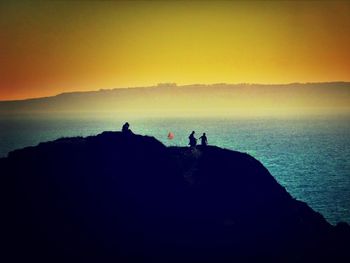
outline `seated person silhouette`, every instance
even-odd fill
[[[189,143],[190,147],[195,147],[197,143],[197,140],[194,136],[195,132],[193,130],[192,132],[188,138],[189,138]]]
[[[129,125],[130,126],[128,122],[126,122],[122,127],[122,133],[128,135],[130,135],[134,133],[129,129]]]
[[[207,136],[206,138],[206,133],[202,133],[204,134],[200,137],[198,138],[201,139],[201,145],[203,146],[207,146],[208,145]]]

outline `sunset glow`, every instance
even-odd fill
[[[179,84],[209,83],[272,83],[350,81],[350,1],[305,1],[285,2],[275,1],[219,2],[156,1],[104,2],[80,1],[28,2],[8,1],[0,4],[0,100],[20,99],[53,95],[64,92],[153,85],[160,82],[175,82]]]

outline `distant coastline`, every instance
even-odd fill
[[[116,90],[141,89],[159,88],[174,87],[204,87],[227,86],[258,86],[262,87],[267,86],[276,86],[285,87],[293,85],[293,86],[300,85],[345,85],[350,86],[350,81],[328,81],[326,82],[302,82],[280,83],[251,83],[247,82],[237,83],[224,83],[226,82],[218,83],[214,83],[206,84],[202,83],[186,84],[180,85],[174,82],[164,83],[157,83],[156,85],[134,86],[123,86],[116,88],[102,88],[94,90],[79,91],[79,90],[69,92],[65,92],[44,96],[32,97],[28,98],[8,99],[0,99],[0,103],[5,102],[15,102],[32,100],[45,99],[59,96],[69,94],[93,93],[100,92],[108,92]]]
[[[191,112],[203,116],[235,114],[239,116],[272,115],[293,115],[298,116],[310,114],[337,114],[350,113],[350,82],[326,82],[324,83],[313,83],[269,84],[230,84],[220,83],[208,85],[202,84],[186,85],[180,86],[173,83],[161,83],[155,86],[143,87],[108,89],[103,89],[96,91],[62,93],[55,96],[11,101],[0,101],[0,114],[19,113],[72,113],[95,112],[124,112],[132,114],[145,116],[156,114],[162,116],[185,115]]]

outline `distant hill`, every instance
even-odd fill
[[[209,115],[224,114],[229,115],[284,114],[319,114],[350,113],[350,82],[333,82],[331,83],[318,83],[274,85],[246,84],[234,84],[193,85],[177,86],[173,83],[161,84],[157,86],[84,92],[64,93],[56,96],[50,97],[17,101],[0,101],[0,113],[26,113],[41,112],[46,113],[55,112],[82,113],[86,112],[93,113],[116,112],[144,115],[192,115]]]
[[[312,210],[306,203],[296,200],[281,186],[261,163],[249,155],[212,146],[191,149],[187,147],[172,147],[168,148],[152,137],[135,135],[126,135],[119,132],[105,132],[99,135],[88,137],[66,138],[11,152],[7,158],[0,159],[1,227],[1,262],[174,262],[332,262],[350,262],[350,226],[344,222],[332,227],[319,213]]]

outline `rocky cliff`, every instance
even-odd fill
[[[88,137],[66,138],[11,152],[7,158],[0,159],[2,207],[2,257],[7,258],[5,262],[22,260],[47,262],[84,261],[107,262],[259,262],[263,261],[274,262],[350,262],[350,228],[345,222],[332,227],[319,213],[312,210],[306,203],[296,200],[281,186],[261,163],[249,155],[212,146],[191,149],[186,147],[166,147],[152,137],[122,134],[117,132],[105,132],[99,135]]]

